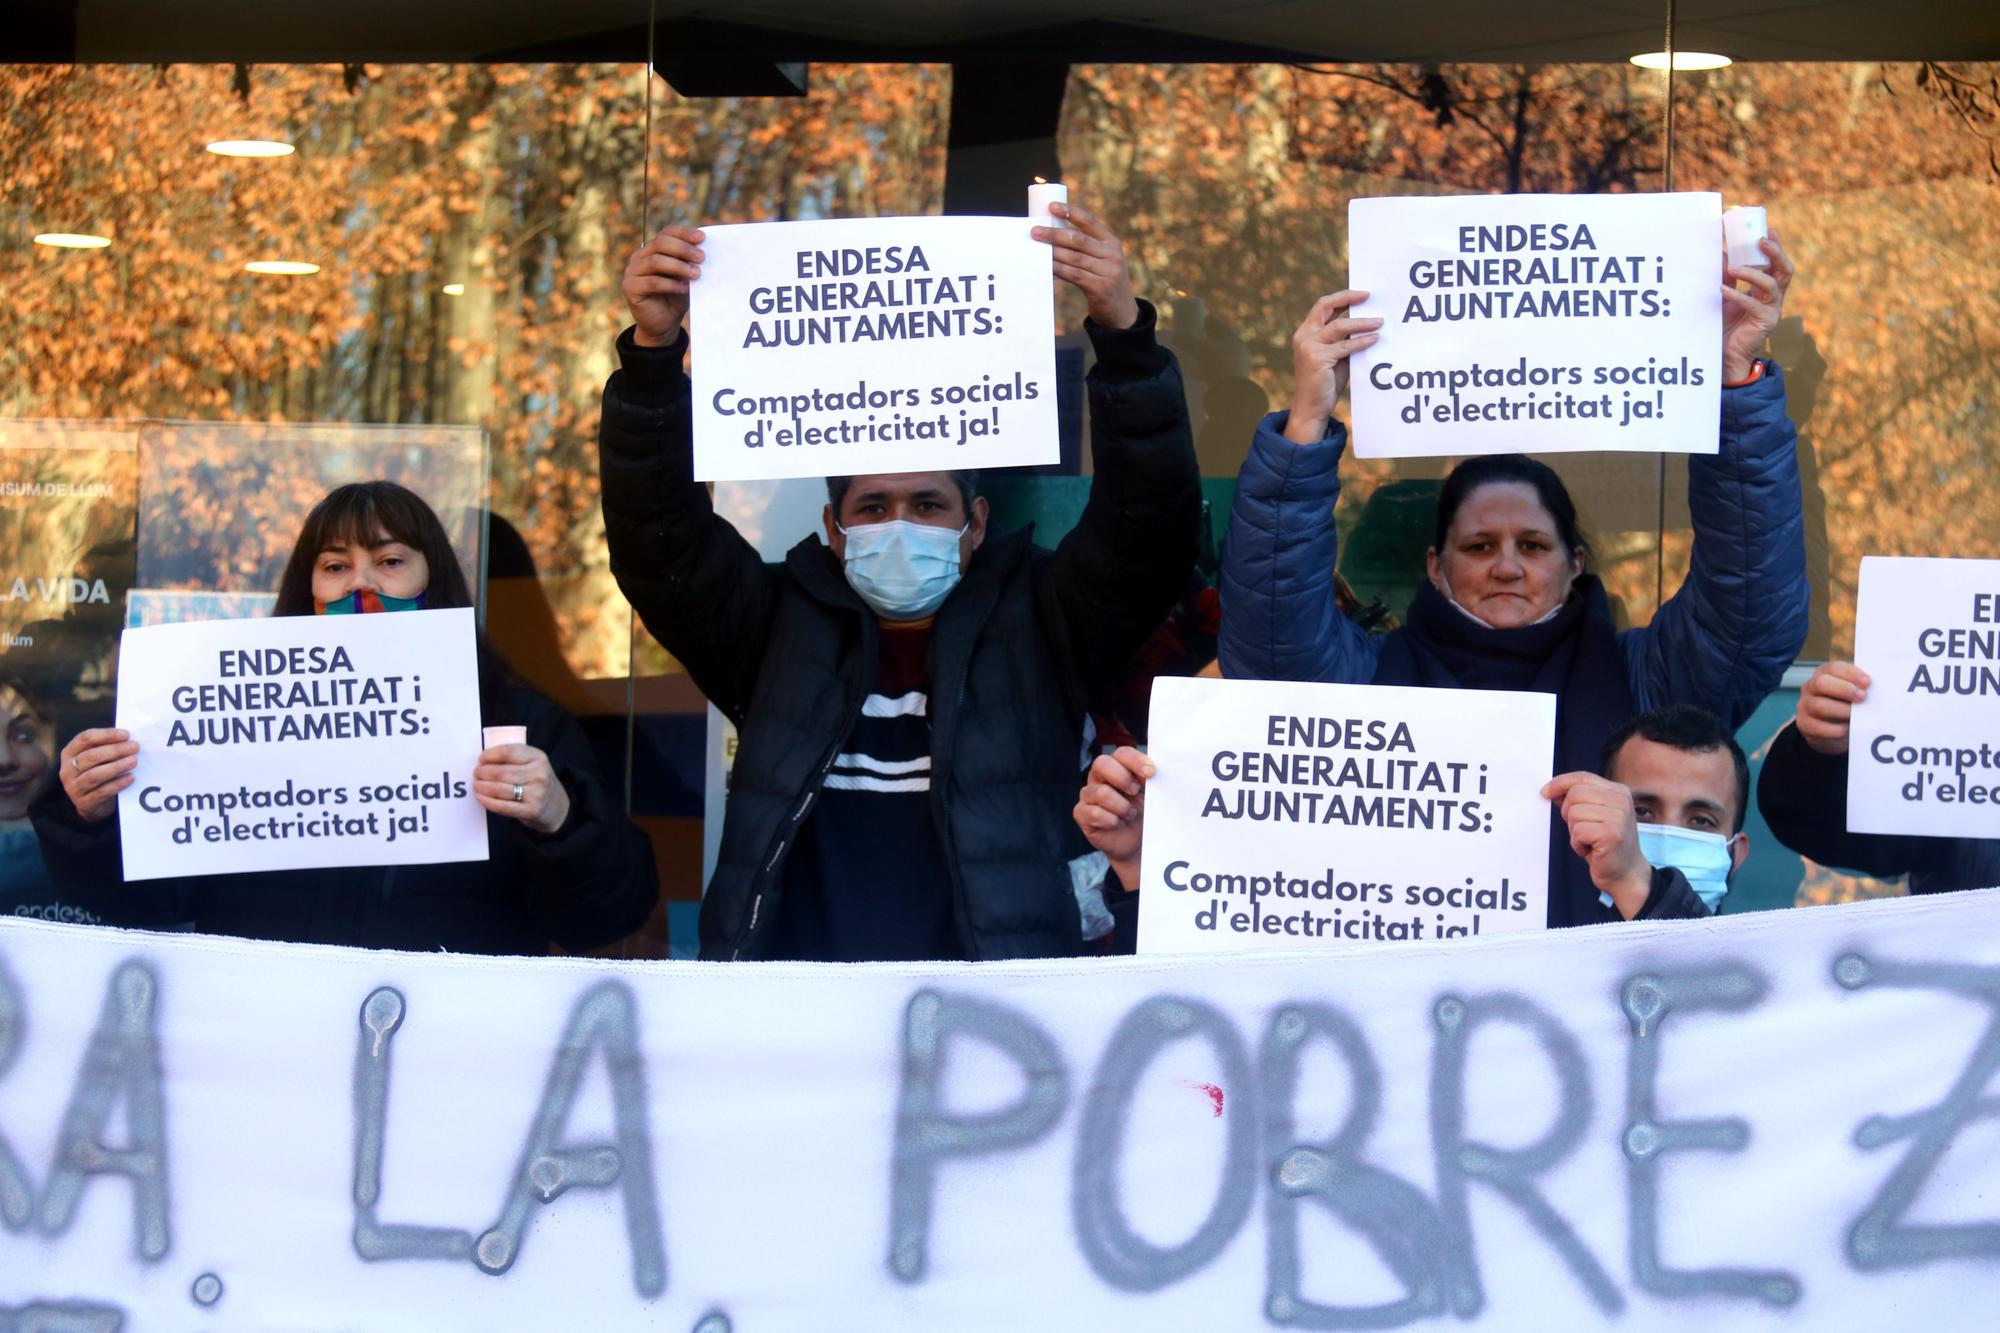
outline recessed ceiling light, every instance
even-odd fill
[[[457,282],[443,284],[441,290],[444,295],[455,297],[463,295],[465,290],[465,284]]]
[[[1720,54],[1686,51],[1675,51],[1671,58],[1672,68],[1677,71],[1708,70],[1726,67],[1733,63],[1731,58]],[[1629,61],[1636,66],[1651,70],[1667,70],[1669,62],[1668,53],[1662,51],[1633,55]]]
[[[296,151],[294,145],[282,141],[254,139],[215,140],[206,144],[206,151],[217,155],[244,158],[270,158],[290,155]]]
[[[55,248],[78,249],[101,249],[111,246],[110,238],[104,236],[82,233],[52,233],[37,234],[33,238],[35,244]]]
[[[245,270],[253,273],[273,275],[310,275],[320,271],[320,266],[311,262],[276,260],[261,260],[245,263]]]

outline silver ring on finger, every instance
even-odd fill
[[[80,756],[72,756],[72,766],[80,777],[85,771],[80,763]]]
[[[522,784],[517,783],[512,786],[512,802],[518,804],[523,803],[524,792],[524,788]]]

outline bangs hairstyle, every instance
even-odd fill
[[[424,500],[403,486],[386,480],[346,484],[332,491],[307,515],[280,582],[274,616],[301,616],[315,613],[312,578],[318,555],[328,549],[350,546],[371,547],[384,540],[399,542],[422,554],[428,567],[429,580],[423,595],[426,607],[442,609],[473,606],[471,590],[439,517]]]

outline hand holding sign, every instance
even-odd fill
[[[1783,297],[1796,270],[1773,231],[1758,244],[1771,265],[1768,273],[1758,268],[1726,267],[1723,288],[1723,376],[1725,383],[1737,383],[1750,377],[1755,360],[1782,316]],[[1740,281],[1749,284],[1749,292],[1739,290],[1734,284]]]
[[[98,822],[115,812],[117,794],[131,784],[139,747],[123,729],[97,728],[83,731],[63,747],[59,759],[63,786],[79,816],[87,822]]]
[[[1054,275],[1077,286],[1086,295],[1090,320],[1105,328],[1129,329],[1138,321],[1139,313],[1121,240],[1095,214],[1079,205],[1052,203],[1049,211],[1072,224],[1067,228],[1034,227],[1031,232],[1035,240],[1052,245]]]
[[[1571,849],[1586,861],[1597,890],[1610,896],[1618,911],[1629,920],[1644,908],[1651,889],[1651,868],[1641,851],[1631,791],[1623,785],[1590,772],[1574,772],[1555,776],[1540,792],[1545,799],[1557,802],[1569,831]]]
[[[1320,297],[1293,336],[1294,385],[1286,437],[1298,444],[1316,444],[1325,434],[1326,425],[1349,378],[1349,355],[1377,341],[1383,320],[1376,318],[1350,318],[1348,307],[1368,299],[1367,291],[1347,290]]]
[[[1120,746],[1112,755],[1100,755],[1094,760],[1072,815],[1092,848],[1104,853],[1123,887],[1129,892],[1138,889],[1143,832],[1145,783],[1156,771],[1151,759],[1134,747]]]
[[[705,235],[697,228],[668,225],[632,256],[623,275],[622,290],[635,321],[635,340],[642,346],[668,346],[677,338],[689,306],[689,285],[699,276],[704,255],[699,246]]]
[[[1844,662],[1828,662],[1818,667],[1802,688],[1796,714],[1796,728],[1808,747],[1820,754],[1834,756],[1846,754],[1849,747],[1853,707],[1866,700],[1870,677],[1856,665]]]

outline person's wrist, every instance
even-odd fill
[[[1723,387],[1741,387],[1761,377],[1759,359],[1754,356],[1742,355],[1726,352],[1722,361]]]
[[[1850,746],[1846,736],[1832,737],[1815,736],[1801,729],[1800,735],[1807,747],[1816,753],[1828,757],[1838,757],[1845,754]]]
[[[550,794],[551,798],[541,813],[540,817],[530,823],[530,827],[538,833],[546,836],[558,833],[567,821],[570,810],[570,802],[565,789],[558,783],[553,783]]]
[[[1290,408],[1288,420],[1283,433],[1286,438],[1296,444],[1315,444],[1324,439],[1330,413],[1317,404],[1301,404],[1295,399]]]
[[[1102,309],[1092,308],[1089,312],[1090,319],[1101,327],[1123,331],[1132,329],[1139,322],[1140,312],[1136,298],[1127,293],[1121,301],[1114,300],[1106,303]]]
[[[634,343],[642,347],[657,348],[671,346],[678,338],[680,331],[680,322],[676,321],[661,334],[650,333],[643,325],[634,325]]]

